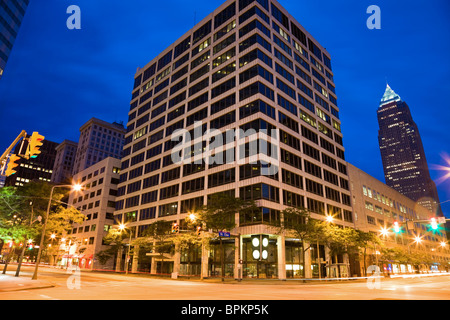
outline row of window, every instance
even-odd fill
[[[412,209],[405,206],[397,201],[396,201],[381,194],[375,190],[365,186],[363,186],[363,195],[373,199],[376,201],[385,205],[388,207],[399,210],[399,211],[407,216],[412,219],[417,219],[418,217],[417,213]]]
[[[263,199],[275,202],[280,204],[280,194],[278,188],[265,184],[254,184],[256,185],[245,186],[240,188],[240,198],[247,200],[256,200]],[[305,178],[305,187],[306,191],[323,197],[324,195],[328,199],[351,207],[350,196],[329,187],[312,180]],[[158,201],[158,190],[154,190],[143,194],[130,197],[116,202],[116,210],[126,209],[140,205]],[[235,169],[231,169],[208,175],[208,188],[211,188],[235,182],[236,180]],[[181,184],[181,194],[187,194],[203,190],[205,189],[205,177],[201,177],[193,180],[186,181]],[[241,180],[259,176],[263,167],[260,163],[255,165],[245,165],[240,167],[239,174]],[[159,189],[159,200],[163,200],[175,197],[180,195],[180,185],[176,184]],[[303,188],[303,181],[302,177],[286,170],[282,171],[283,182],[295,186],[299,188]],[[304,202],[296,198],[295,206],[300,207],[304,207]],[[292,205],[292,201],[285,201],[289,198],[286,194],[284,205]],[[278,179],[278,175],[271,178]]]
[[[330,215],[337,219],[349,222],[353,222],[352,212],[329,204],[325,205],[323,202],[315,200],[311,198],[306,198],[306,204],[304,197],[289,191],[283,190],[283,204],[294,207],[305,208],[305,204],[309,210],[321,215]],[[148,220],[166,216],[177,215],[179,207],[179,201],[167,204],[140,209],[138,215],[138,210],[136,210],[115,216],[115,223],[125,223]],[[280,221],[280,211],[278,210],[261,207],[255,210],[242,212],[239,216],[241,226],[246,225],[264,223],[279,225]],[[240,189],[240,194],[252,200],[265,199],[271,201],[276,197],[277,188],[262,184],[259,184]],[[181,201],[180,208],[181,213],[193,212],[201,208],[204,203],[204,196]]]
[[[286,35],[284,31],[280,31],[279,27],[278,26],[278,31],[286,40]],[[253,36],[252,35],[251,39],[255,39],[250,41],[257,41],[260,39],[256,39],[259,36],[257,35]],[[302,47],[298,45],[298,43],[294,41],[294,45],[296,46],[297,50],[299,50],[297,49]],[[303,52],[300,52],[304,55],[307,55],[307,53],[302,51],[304,51],[303,49],[299,49]],[[275,23],[273,28],[277,30],[277,27]],[[318,64],[316,60],[311,61],[316,64]],[[252,38],[255,37],[257,37],[256,38]],[[231,44],[231,39],[230,42]],[[257,21],[256,19],[255,21]],[[206,72],[205,70],[204,72]],[[228,28],[227,29],[228,31]]]

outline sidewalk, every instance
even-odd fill
[[[28,277],[16,277],[13,275],[0,273],[0,292],[20,291],[23,290],[39,289],[55,287],[50,283],[45,281],[39,280],[32,280]]]

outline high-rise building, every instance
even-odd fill
[[[116,221],[136,230],[134,236],[139,237],[150,224],[158,220],[177,222],[183,230],[187,214],[206,203],[209,195],[224,192],[243,199],[256,201],[260,211],[254,215],[236,214],[236,226],[230,239],[225,241],[227,254],[226,274],[232,276],[237,274],[241,258],[245,277],[268,277],[281,279],[299,276],[303,268],[298,255],[298,241],[275,233],[269,226],[280,223],[280,211],[289,207],[306,207],[315,219],[325,219],[325,215],[333,215],[339,225],[353,226],[353,216],[335,86],[329,53],[275,0],[228,0],[136,73],[124,146],[115,216]],[[187,262],[176,256],[163,265],[168,269],[160,270],[160,263],[152,256],[151,261],[137,260],[138,267],[150,262],[152,271],[200,274],[200,268],[209,275],[219,274],[220,265],[216,249],[211,249],[209,264],[207,257],[190,263],[191,270],[186,272]],[[184,159],[203,158],[199,163],[179,163],[171,157],[179,142],[170,138],[177,129],[185,129],[187,133],[201,132],[183,153]],[[259,262],[251,257],[251,235],[262,234],[269,236],[269,259]],[[235,132],[240,129],[250,135],[242,139],[231,139],[222,149],[200,135],[216,128],[225,139],[227,131]],[[325,248],[320,244],[305,270],[308,277],[326,273]],[[267,153],[260,149],[255,153],[257,162],[250,161],[253,149],[250,141],[269,142],[270,158],[278,158],[277,172],[268,172],[262,160]],[[265,129],[279,129],[278,136],[261,133]],[[212,148],[215,153],[204,156]],[[213,157],[217,162],[209,162]]]
[[[66,266],[69,259],[69,264],[77,264],[80,268],[93,269],[107,269],[112,270],[114,261],[108,261],[108,264],[101,265],[95,257],[95,254],[107,248],[103,243],[103,237],[106,236],[114,221],[115,198],[117,193],[117,185],[119,180],[120,166],[121,163],[119,159],[108,157],[73,176],[74,183],[80,184],[83,188],[81,192],[71,192],[68,203],[76,208],[85,215],[85,220],[81,223],[77,224],[73,224],[73,228],[69,234],[73,240],[70,246],[65,242],[67,252],[62,258],[61,263]]]
[[[20,164],[16,168],[16,173],[6,178],[5,186],[21,186],[34,180],[50,182],[56,156],[56,148],[58,143],[47,140],[43,140],[43,144],[39,149],[41,153],[35,158],[26,159],[20,158],[16,163]],[[25,141],[24,144],[18,144],[15,149],[14,153],[17,154],[24,153],[27,143]]]
[[[7,62],[12,49],[27,8],[30,0],[2,0],[0,3],[0,79],[2,76]]]
[[[78,144],[75,142],[69,140],[65,140],[55,148],[57,153],[51,179],[52,183],[62,183],[64,182],[71,183],[73,166],[77,149]]]
[[[116,122],[110,123],[96,118],[92,118],[80,127],[80,137],[78,142],[78,146],[74,162],[72,174],[74,175],[87,168],[108,157],[120,159],[121,157],[126,130],[122,124]]]
[[[418,128],[413,119],[408,105],[387,85],[385,92],[382,98],[377,112],[378,116],[379,130],[378,137],[386,184],[406,196],[438,215],[442,215],[439,203],[439,199],[436,186],[430,176],[423,145]]]

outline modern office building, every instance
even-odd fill
[[[13,48],[14,43],[17,36],[23,19],[30,0],[2,0],[0,3],[0,79],[4,72],[8,59]]]
[[[21,186],[34,180],[49,182],[50,183],[56,156],[56,148],[58,143],[47,140],[43,140],[43,144],[40,148],[41,153],[35,158],[26,159],[20,158],[16,163],[20,164],[16,168],[16,173],[6,178],[5,186]],[[22,154],[27,146],[27,141],[22,144],[18,144],[15,149],[14,153],[19,155],[22,147]]]
[[[55,148],[57,152],[51,180],[54,183],[62,183],[66,182],[70,184],[72,180],[72,174],[75,157],[77,149],[78,143],[69,140],[65,140]]]
[[[76,265],[84,269],[105,269],[112,270],[114,261],[112,259],[109,264],[101,265],[95,257],[95,254],[109,247],[103,245],[103,237],[106,236],[114,221],[114,212],[120,168],[121,163],[119,159],[108,157],[73,176],[74,183],[81,184],[84,190],[78,192],[71,192],[68,203],[75,207],[85,215],[85,222],[78,224],[74,224],[69,236],[71,240],[70,246],[67,239],[64,244],[60,244],[68,250],[61,257],[60,263],[65,266],[70,259],[69,265]]]
[[[406,196],[417,202],[437,215],[442,216],[436,186],[430,176],[424,149],[418,128],[413,119],[408,105],[387,85],[385,92],[382,98],[377,112],[378,116],[379,130],[378,137],[386,184]]]
[[[303,273],[298,240],[275,233],[271,225],[280,223],[280,211],[289,207],[306,207],[314,218],[323,220],[327,214],[334,216],[339,225],[353,227],[353,217],[339,112],[330,55],[276,0],[228,0],[158,55],[135,74],[115,212],[116,221],[136,230],[134,237],[140,237],[149,225],[158,220],[177,222],[183,230],[187,214],[206,203],[209,195],[222,192],[247,200],[255,200],[260,209],[256,215],[236,214],[236,227],[226,242],[226,276],[236,276],[241,265],[244,277],[275,278],[298,277]],[[161,262],[155,257],[145,258],[146,254],[139,251],[139,259],[133,259],[133,270],[149,270],[167,273],[172,272],[185,273],[187,261],[180,254],[164,262],[165,269],[161,270]],[[217,251],[213,245],[209,253],[203,251],[190,261],[191,273],[212,276],[220,274],[221,270]],[[324,275],[327,267],[324,258],[325,246],[313,244],[305,272],[310,278]],[[188,133],[199,133],[183,152],[183,159],[201,159],[198,163],[179,163],[171,157],[179,142],[171,139],[177,129],[184,129]],[[269,258],[259,262],[251,257],[251,235],[269,235]],[[235,132],[240,129],[249,136],[228,140],[224,148],[216,148],[218,139],[203,139],[202,134],[214,128],[221,133],[217,137],[226,137],[226,132]],[[252,148],[252,141],[268,142],[267,150]],[[269,172],[262,161],[268,158],[275,160],[270,164],[277,172]],[[279,129],[278,134],[264,134],[263,129]],[[140,248],[133,248],[136,255]]]
[[[102,160],[109,157],[120,159],[122,151],[126,130],[122,124],[116,122],[110,123],[96,118],[92,118],[80,127],[80,137],[78,142],[78,146],[74,162],[72,174],[74,175],[81,171],[88,168],[93,165]]]
[[[431,229],[431,218],[435,216],[426,208],[366,173],[351,164],[347,165],[353,204],[355,228],[367,232],[371,232],[379,236],[383,243],[384,247],[390,248],[399,247],[410,253],[419,253],[423,256],[429,256],[430,260],[427,271],[436,270],[448,270],[450,266],[450,252],[444,223],[435,230]],[[397,273],[412,272],[414,266],[405,262],[391,261],[382,261],[380,255],[381,247],[369,248],[367,253],[370,258],[366,265],[379,265],[384,273]],[[399,223],[399,233],[394,232],[394,222]],[[421,269],[425,271],[426,266],[422,265]],[[362,268],[359,274],[364,274]],[[363,268],[362,262],[359,267]]]

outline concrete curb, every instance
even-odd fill
[[[21,277],[17,277],[10,275],[4,274],[0,274],[0,292],[4,292],[19,291],[39,289],[49,288],[56,287],[52,283],[36,280],[32,280],[28,278]]]
[[[30,290],[43,289],[56,287],[53,285],[47,284],[49,285],[31,286],[27,286],[25,285],[21,287],[0,288],[0,292],[6,292],[23,291]]]

